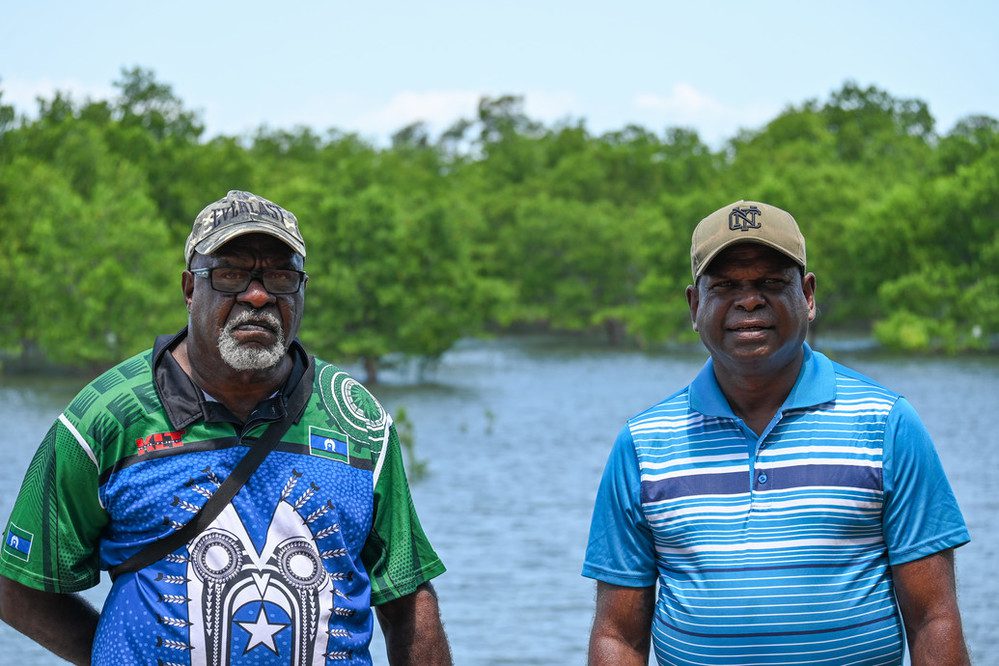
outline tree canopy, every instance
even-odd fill
[[[423,123],[400,128],[384,148],[337,129],[262,127],[250,135],[204,138],[203,121],[148,69],[123,69],[114,99],[77,101],[62,92],[38,101],[37,114],[20,117],[0,99],[0,277],[8,287],[0,296],[0,360],[40,358],[69,366],[102,367],[149,345],[154,335],[181,327],[185,317],[179,288],[183,243],[198,210],[230,189],[249,189],[295,211],[309,246],[307,311],[301,336],[316,353],[341,360],[362,359],[371,373],[389,353],[436,358],[462,337],[515,329],[605,333],[612,344],[628,340],[644,345],[692,340],[682,288],[689,282],[689,237],[698,219],[724,204],[741,198],[763,200],[793,212],[808,240],[809,268],[818,275],[819,330],[843,328],[874,334],[886,346],[912,351],[988,349],[999,335],[999,121],[971,115],[941,135],[926,103],[848,81],[825,100],[808,100],[713,150],[691,129],[627,127],[597,136],[580,120],[547,125],[528,117],[518,96],[483,97],[474,117],[461,120],[435,138]]]

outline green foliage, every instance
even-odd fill
[[[122,70],[120,79],[113,84],[120,92],[120,96],[116,102],[121,124],[126,127],[138,126],[158,141],[171,137],[183,141],[195,141],[204,130],[195,113],[184,109],[182,101],[174,95],[170,86],[157,81],[152,71],[138,67]]]
[[[8,286],[0,300],[5,333],[4,348],[22,353],[36,348],[52,361],[83,366],[103,366],[148,346],[150,326],[176,328],[183,321],[179,283],[168,293],[165,288],[176,263],[165,259],[160,248],[167,247],[167,234],[154,206],[144,192],[140,174],[127,164],[107,166],[107,180],[94,184],[86,198],[73,189],[70,178],[45,165],[21,158],[0,173],[5,195],[1,214],[4,218],[0,271]]]
[[[320,252],[310,251],[309,271],[318,276],[308,287],[308,310],[302,335],[313,347],[335,357],[363,358],[371,375],[376,360],[392,352],[437,358],[461,337],[476,333],[483,324],[483,315],[490,311],[491,284],[477,274],[467,239],[460,233],[459,206],[449,206],[447,201],[436,201],[408,210],[394,193],[375,185],[352,196],[329,196],[320,201],[316,219],[324,221],[310,236],[310,247],[324,248]]]
[[[999,238],[994,213],[999,207],[999,121],[971,115],[940,137],[926,103],[849,82],[829,97],[789,107],[762,127],[741,132],[720,150],[711,150],[693,131],[669,127],[658,133],[633,125],[595,137],[579,119],[546,126],[528,117],[520,96],[484,97],[473,118],[461,119],[435,139],[421,122],[399,129],[384,149],[339,130],[259,128],[248,136],[204,139],[201,119],[147,69],[123,69],[114,99],[77,102],[61,92],[40,101],[34,117],[18,117],[0,97],[0,277],[8,287],[0,297],[0,358],[37,357],[81,367],[107,365],[184,323],[179,286],[183,244],[197,211],[232,188],[253,190],[296,211],[308,243],[308,295],[302,337],[317,353],[340,360],[361,359],[374,377],[379,360],[390,354],[437,358],[462,337],[522,327],[605,334],[612,343],[627,338],[644,345],[694,340],[683,292],[689,282],[689,232],[706,213],[737,199],[761,199],[793,211],[808,239],[809,268],[818,274],[819,327],[870,328],[885,345],[910,350],[985,349],[999,340]]]
[[[965,267],[935,266],[884,284],[879,291],[879,300],[889,315],[875,324],[874,331],[879,341],[888,346],[908,351],[945,351],[951,353],[964,350],[987,348],[989,337],[999,330],[999,275],[976,275]]]
[[[418,483],[425,479],[429,471],[429,464],[427,460],[419,457],[416,451],[416,443],[415,428],[405,407],[400,406],[394,412],[394,421],[403,455],[409,481],[413,484]]]
[[[874,326],[878,339],[891,346],[918,350],[941,349],[952,352],[970,349],[985,349],[999,332],[999,235],[993,211],[999,206],[999,155],[993,139],[991,151],[973,150],[981,157],[957,167],[955,174],[936,179],[919,193],[912,191],[900,193],[896,211],[907,223],[899,226],[897,240],[880,252],[886,262],[890,252],[898,264],[905,267],[899,276],[882,284],[878,291],[878,302],[884,317]]]
[[[16,114],[13,106],[9,105],[3,104],[2,90],[0,90],[0,137],[13,125]]]
[[[514,286],[517,297],[507,318],[516,321],[541,322],[553,328],[572,331],[586,330],[593,326],[613,326],[613,320],[620,319],[620,309],[632,300],[637,279],[637,246],[634,240],[633,219],[630,215],[607,204],[587,205],[579,201],[551,199],[543,194],[518,202],[511,221],[496,232],[496,270],[506,282]]]
[[[694,192],[684,196],[664,198],[660,207],[646,207],[635,212],[639,253],[639,274],[641,278],[636,288],[636,303],[624,315],[628,330],[644,345],[673,341],[689,341],[696,340],[692,333],[689,311],[684,294],[686,287],[692,283],[689,249],[691,233],[698,220],[719,205],[707,192]]]

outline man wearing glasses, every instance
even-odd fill
[[[188,326],[175,335],[158,337],[153,348],[121,363],[90,383],[55,421],[29,468],[0,546],[0,613],[9,624],[72,663],[220,664],[240,662],[294,664],[368,663],[373,604],[385,635],[388,655],[393,663],[450,664],[450,654],[430,580],[445,570],[424,534],[412,504],[392,419],[364,387],[337,367],[308,355],[297,339],[308,276],[303,272],[306,249],[294,214],[249,192],[232,191],[202,210],[187,241],[182,286],[189,313]],[[76,592],[97,585],[101,569],[110,571],[114,583],[99,616]],[[259,461],[243,470],[256,444]]]

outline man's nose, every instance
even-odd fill
[[[265,289],[260,279],[254,278],[243,292],[237,295],[237,300],[244,303],[248,304],[254,308],[259,309],[276,300],[274,296]]]
[[[752,311],[766,305],[766,301],[761,292],[756,286],[747,286],[740,289],[735,303],[736,307],[748,311]]]

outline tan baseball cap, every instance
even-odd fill
[[[263,233],[281,240],[304,258],[306,254],[304,240],[299,230],[297,219],[293,213],[264,198],[245,191],[231,190],[225,197],[205,207],[197,216],[185,246],[185,257],[188,267],[194,253],[210,254],[227,242],[239,236],[250,233]]]
[[[691,247],[691,268],[695,281],[702,274],[713,259],[726,248],[736,243],[749,242],[766,245],[788,256],[804,269],[806,262],[805,241],[794,218],[786,211],[765,203],[740,200],[717,210],[701,220],[693,232]]]

